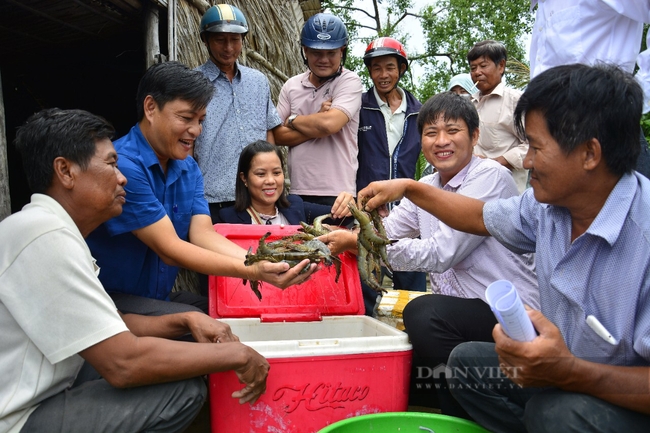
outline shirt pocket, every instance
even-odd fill
[[[579,63],[583,57],[584,49],[582,44],[581,15],[581,10],[580,6],[565,7],[560,10],[554,9],[552,15],[548,16],[545,28],[542,30],[546,36],[546,45],[550,51],[546,54],[554,59],[554,64],[564,64]]]
[[[593,362],[605,364],[615,364],[617,359],[619,360],[624,358],[624,345],[621,341],[617,339],[617,344],[612,344],[608,342],[596,333],[586,322],[586,315],[584,315],[584,319],[579,322],[579,326],[576,327],[576,339],[578,342],[571,350],[576,356]]]
[[[170,218],[178,236],[181,240],[187,241],[189,236],[189,228],[192,216],[192,214],[187,212],[173,212]]]
[[[508,149],[504,149],[502,143],[505,132],[502,126],[499,122],[481,122],[480,127],[480,135],[481,137],[480,142],[481,146],[486,153],[486,156],[493,158],[501,155]]]

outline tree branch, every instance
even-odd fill
[[[353,7],[341,6],[337,6],[341,9],[349,11],[353,11],[360,12],[364,14],[370,18],[374,20],[376,20],[376,17],[370,14],[366,11],[364,9]]]
[[[350,25],[348,24],[349,27],[360,28],[371,29],[369,30],[377,31],[377,29],[373,27],[367,25],[359,24]]]
[[[407,11],[399,18],[397,20],[393,25],[392,23],[392,27],[397,27],[398,24],[407,17],[410,16],[418,18],[422,18],[423,17],[417,14],[411,13]]]

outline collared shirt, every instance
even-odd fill
[[[466,298],[479,298],[485,301],[485,288],[498,279],[507,279],[513,282],[524,302],[535,308],[539,305],[533,254],[520,255],[511,252],[493,238],[473,235],[451,229],[429,213],[416,206],[405,197],[383,221],[389,238],[401,240],[386,248],[390,263],[394,270],[429,272],[434,293]],[[494,161],[473,156],[471,162],[445,185],[441,185],[438,173],[422,178],[420,182],[452,192],[486,201],[509,197],[518,193],[509,170]]]
[[[641,82],[645,92],[645,103],[644,112],[650,111],[650,51],[646,50],[639,56],[644,23],[650,23],[650,0],[541,0],[531,0],[531,10],[537,4],[537,11],[531,37],[530,58],[531,78],[552,67],[565,64],[580,63],[592,65],[599,61],[616,64],[632,74],[637,60],[641,69],[637,74],[637,79]]]
[[[513,177],[520,193],[526,189],[528,174],[528,170],[523,168],[523,162],[528,149],[528,143],[520,140],[517,136],[514,124],[514,110],[522,92],[516,89],[506,87],[502,80],[489,95],[482,95],[478,93],[473,94],[471,98],[479,113],[480,127],[479,141],[473,150],[475,154],[491,158],[503,156],[512,167]]]
[[[166,176],[153,150],[144,137],[137,124],[123,137],[114,142],[119,158],[119,168],[129,182],[125,185],[126,199],[122,214],[109,220],[93,231],[87,239],[88,244],[102,271],[99,277],[107,291],[123,293],[157,299],[167,299],[173,287],[178,271],[178,267],[165,264],[157,254],[130,232],[146,227],[168,216],[172,223],[179,238],[187,242],[191,218],[195,215],[201,214],[210,215],[208,206],[203,193],[203,178],[195,161],[190,157],[183,160],[169,160]]]
[[[420,137],[417,127],[417,117],[422,104],[408,91],[401,89],[405,106],[404,123],[402,129],[402,135],[391,155],[388,141],[386,120],[378,105],[374,90],[371,89],[362,94],[359,116],[358,147],[357,192],[373,181],[397,178],[414,178],[418,158],[421,152]]]
[[[271,98],[270,87],[267,78],[259,71],[237,64],[237,71],[232,81],[210,60],[196,69],[203,73],[215,87],[215,93],[208,106],[202,132],[195,142],[194,155],[201,169],[205,184],[205,196],[208,202],[215,203],[235,200],[235,184],[239,157],[243,148],[250,143],[259,140],[266,140],[268,131],[282,124]]]
[[[635,172],[622,176],[587,231],[571,242],[571,216],[566,208],[542,204],[536,201],[532,189],[525,192],[522,196],[486,203],[483,210],[485,226],[492,235],[512,251],[521,252],[535,252],[540,295],[541,312],[559,328],[570,351],[576,356],[602,363],[618,365],[650,365],[650,221],[647,216],[650,205],[650,180]],[[585,322],[588,315],[594,315],[619,343],[612,345],[596,334]]]
[[[60,203],[45,194],[33,194],[30,202],[21,211],[9,216],[0,223],[0,326],[0,361],[4,373],[0,378],[0,432],[19,432],[29,416],[42,401],[69,388],[73,383],[84,361],[78,353],[121,332],[128,331],[113,302],[104,290],[97,277],[98,268],[78,227]]]
[[[326,82],[317,88],[309,81],[309,71],[290,78],[282,87],[277,108],[281,118],[285,119],[292,114],[307,115],[319,112],[322,102],[332,99],[331,109],[337,109],[343,112],[349,120],[340,131],[325,137],[308,140],[301,144],[290,148],[289,153],[289,167],[292,194],[322,196],[336,196],[344,190],[356,196],[356,176],[358,165],[357,156],[358,152],[357,135],[363,87],[360,78],[352,71],[343,68],[341,75]]]
[[[395,88],[401,96],[401,102],[398,108],[393,112],[389,104],[381,99],[375,87],[373,86],[373,92],[385,120],[389,151],[391,156],[398,144],[404,132],[404,127],[407,104],[404,93],[401,88]]]

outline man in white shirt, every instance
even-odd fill
[[[650,23],[650,0],[555,0],[531,0],[531,10],[537,6],[530,48],[530,63],[531,79],[551,67],[574,63],[593,65],[599,62],[613,63],[629,73],[634,73],[635,63],[640,67],[636,76],[644,91],[644,113],[650,112],[650,50],[646,50],[639,54],[642,38],[644,23]],[[641,153],[637,162],[636,170],[650,178],[650,153],[643,133],[641,133]]]
[[[101,223],[120,214],[126,200],[124,186],[128,182],[117,167],[117,154],[111,141],[114,130],[105,120],[82,110],[47,109],[35,114],[17,132],[15,144],[21,155],[30,188],[34,193],[29,204],[0,223],[0,340],[0,360],[4,373],[0,378],[0,432],[90,432],[183,431],[192,421],[205,401],[206,389],[202,376],[212,372],[234,370],[245,387],[231,394],[242,403],[255,401],[265,390],[269,364],[258,352],[240,343],[228,326],[200,312],[190,312],[154,317],[120,313],[97,277],[99,271],[84,238]],[[171,340],[190,333],[198,343]]]
[[[467,54],[471,77],[479,91],[471,96],[473,102],[479,114],[481,134],[473,152],[478,156],[493,159],[510,170],[520,194],[526,189],[528,174],[528,170],[523,168],[523,161],[528,149],[528,144],[517,136],[514,125],[513,118],[514,109],[522,92],[506,86],[502,79],[505,69],[507,54],[505,46],[499,42],[491,40],[485,40],[474,45]]]

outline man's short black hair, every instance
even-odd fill
[[[580,64],[572,64],[552,68],[540,74],[531,81],[518,101],[514,114],[516,131],[523,137],[525,133],[524,121],[526,113],[536,111],[543,115],[550,134],[568,156],[578,145],[595,137],[600,143],[605,163],[612,173],[619,176],[634,169],[640,150],[640,119],[642,114],[643,92],[640,86],[633,76],[614,65],[602,64],[591,66]]]
[[[445,122],[451,119],[462,119],[466,124],[468,128],[469,136],[472,137],[475,131],[479,126],[479,116],[477,111],[470,99],[449,91],[434,95],[425,102],[420,109],[417,119],[417,123],[419,134],[422,135],[423,128],[428,124],[434,123],[442,115]]]
[[[145,73],[141,79],[138,87],[136,99],[138,120],[142,120],[144,116],[144,100],[150,94],[160,109],[167,103],[177,99],[181,99],[190,103],[193,109],[201,109],[206,107],[211,99],[215,88],[206,77],[199,71],[193,70],[178,62],[165,62],[152,65]]]
[[[28,184],[33,193],[44,193],[51,185],[54,173],[53,163],[56,158],[63,157],[79,165],[85,171],[91,159],[96,154],[96,142],[103,139],[112,139],[115,131],[112,125],[103,118],[82,110],[63,110],[55,108],[40,111],[31,116],[18,130],[14,141],[14,145],[21,155]]]
[[[497,65],[502,61],[507,61],[507,51],[503,43],[492,40],[485,40],[475,44],[468,52],[467,57],[468,63],[485,56],[491,60]]]

